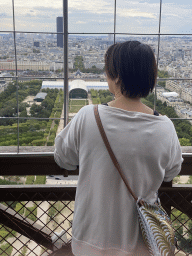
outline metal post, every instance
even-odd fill
[[[159,26],[158,41],[158,46],[157,61],[157,71],[158,69],[159,58],[160,44],[160,33],[161,29],[160,31],[161,27],[161,19],[162,5],[162,0],[160,0],[160,7],[159,22]],[[154,111],[156,109],[156,105],[157,91],[156,87],[155,85],[155,90],[154,105]]]
[[[114,0],[114,45],[116,42],[116,0]]]
[[[15,59],[15,64],[16,80],[16,86],[17,90],[16,90],[17,106],[17,153],[19,153],[19,107],[18,92],[18,79],[17,64],[17,59],[16,44],[16,38],[15,25],[15,21],[14,6],[14,0],[12,0],[12,4],[13,16],[13,27],[14,43]]]
[[[63,26],[64,30],[63,39],[63,44],[64,52],[63,50],[64,56],[64,127],[67,125],[68,121],[68,96],[69,98],[68,91],[68,0],[63,0]]]

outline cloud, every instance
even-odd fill
[[[114,13],[113,5],[110,4],[112,3],[109,3],[103,0],[99,0],[95,1],[91,0],[86,0],[82,1],[76,0],[72,0],[74,1],[69,1],[69,10],[72,11],[72,10],[77,11],[77,10],[83,12],[88,12],[97,14]]]
[[[8,17],[7,13],[3,12],[5,13],[0,13],[0,18],[3,18]]]
[[[88,22],[82,21],[77,21],[76,24],[86,24]]]
[[[121,9],[123,8],[117,10],[117,14],[122,17],[141,17],[155,19],[157,18],[155,14],[148,12],[143,12],[138,10],[132,9]]]
[[[48,22],[52,29],[50,32],[56,30],[56,17],[62,16],[62,0],[17,0],[15,3],[15,11],[17,30],[21,30],[24,29],[23,24],[27,24],[26,30],[31,31],[31,29],[38,31],[46,31]],[[114,8],[114,0],[69,0],[69,26],[73,27],[76,23],[85,33],[87,28],[94,25],[97,28],[97,22],[100,23],[98,28],[100,32],[102,23],[102,31],[109,31],[109,26],[107,23],[113,22]],[[117,0],[117,20],[118,26],[122,28],[125,31],[129,31],[130,23],[134,27],[134,31],[141,32],[148,30],[149,27],[158,27],[159,9],[159,3],[155,0]],[[176,32],[182,26],[189,24],[189,30],[191,31],[190,27],[192,23],[192,9],[191,0],[187,1],[191,4],[181,4],[181,0],[174,0],[173,3],[163,3],[162,8],[162,27],[161,32],[172,33]],[[11,1],[0,1],[0,27],[4,30],[8,29],[8,23],[12,25],[12,10]],[[31,24],[35,24],[33,28]],[[110,29],[113,27],[111,24]]]
[[[181,27],[186,27],[187,24],[189,29],[190,28],[192,23],[192,5],[179,4],[171,3],[166,3],[162,5],[162,16],[161,29],[161,33],[185,33],[180,30]],[[191,32],[191,29],[187,30],[189,31],[185,31],[186,34]]]
[[[62,8],[62,1],[60,0],[53,0],[55,1],[49,0],[45,0],[41,1],[37,0],[19,0],[15,1],[15,8],[29,9],[40,8],[42,7],[47,8]]]

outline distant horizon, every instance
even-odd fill
[[[122,38],[129,37],[139,37],[150,38],[154,38],[156,37],[158,41],[158,35],[160,35],[162,40],[170,38],[184,38],[192,40],[192,32],[190,35],[186,34],[165,34],[165,35],[162,33],[158,34],[130,34],[120,33],[122,34],[115,33],[115,37]],[[103,38],[107,38],[109,34],[114,35],[114,33],[109,33],[95,34],[91,33],[81,34],[68,33],[68,36],[71,37],[76,37],[83,38],[90,37],[97,38],[95,37]],[[57,32],[39,32],[21,31],[15,31],[17,37],[20,34],[34,34],[34,36],[41,35],[47,35],[45,36],[52,35],[57,36]],[[6,32],[7,33],[0,31],[0,37],[3,36],[13,35],[14,31]]]

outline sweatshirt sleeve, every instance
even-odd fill
[[[179,174],[181,170],[181,166],[183,161],[181,148],[175,129],[173,125],[173,134],[171,147],[170,154],[170,159],[167,165],[165,170],[165,174],[164,181],[167,182],[171,181],[173,178]]]
[[[54,158],[57,164],[62,168],[69,170],[75,170],[79,164],[79,142],[80,118],[80,112],[78,112],[70,122],[58,135],[55,140],[55,145]]]

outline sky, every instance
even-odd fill
[[[114,0],[68,0],[69,22],[69,33],[113,33],[114,29]],[[158,33],[159,29],[160,0],[116,0],[117,4],[116,29],[116,33]],[[41,32],[56,32],[56,17],[61,16],[63,12],[62,9],[63,0],[14,0],[16,31]],[[162,10],[161,33],[192,33],[192,0],[162,0]],[[0,31],[13,31],[13,21],[12,0],[0,0]]]

